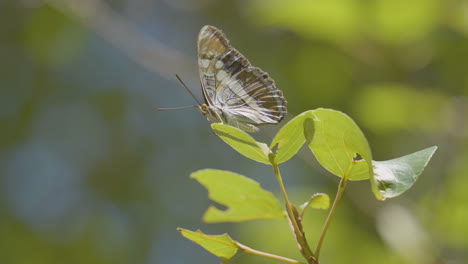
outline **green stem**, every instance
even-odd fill
[[[351,173],[352,169],[355,164],[355,162],[353,159],[345,173],[345,174],[341,179],[339,183],[337,192],[332,206],[330,210],[325,223],[322,229],[315,251],[315,256],[317,260],[318,261],[321,248],[325,236],[333,216],[335,212],[342,195],[346,186],[347,181]]]
[[[277,180],[284,198],[288,217],[291,224],[291,227],[293,232],[300,251],[301,253],[309,263],[315,264],[318,263],[306,240],[304,233],[297,220],[296,214],[294,214],[293,206],[290,202],[285,189],[279,169],[278,165],[274,162],[274,158],[270,158],[271,163]]]
[[[296,260],[272,254],[256,250],[244,245],[239,243],[240,242],[236,242],[236,245],[243,251],[247,253],[272,259],[280,261],[287,263],[296,264],[305,264],[301,262]]]

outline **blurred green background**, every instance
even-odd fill
[[[460,0],[331,0],[327,1],[291,0],[246,0],[240,1],[190,0],[76,1],[0,0],[0,264],[98,263],[103,264],[218,263],[217,259],[177,233],[176,228],[200,229],[209,234],[230,233],[233,238],[251,247],[301,260],[286,221],[266,220],[235,224],[203,224],[200,219],[210,202],[203,187],[188,177],[191,172],[205,168],[227,169],[251,177],[275,193],[279,191],[270,168],[246,159],[231,149],[212,133],[206,120],[194,109],[158,113],[157,108],[193,105],[194,101],[173,76],[178,73],[201,99],[196,56],[196,38],[201,26],[208,24],[221,28],[238,50],[272,76],[288,101],[289,119],[303,111],[320,107],[334,108],[350,115],[365,132],[376,160],[387,160],[437,144],[439,149],[415,186],[401,197],[383,202],[374,199],[368,182],[353,182],[349,184],[324,244],[321,256],[323,263],[428,263],[468,264],[468,1]],[[305,201],[313,192],[326,192],[334,197],[338,179],[320,168],[305,148],[299,155],[281,167],[286,186],[296,204]],[[305,229],[313,246],[327,212],[311,211],[306,213]],[[255,256],[239,253],[231,263],[275,263]],[[278,127],[271,126],[254,135],[257,140],[270,141]]]

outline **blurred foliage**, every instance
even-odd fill
[[[39,62],[58,66],[69,63],[77,56],[81,53],[84,47],[85,35],[86,32],[82,26],[74,20],[64,15],[57,10],[45,6],[32,13],[25,23],[23,30],[23,42],[26,52],[29,52],[32,57]]]
[[[439,150],[413,189],[402,197],[384,202],[374,201],[368,186],[358,183],[349,184],[322,250],[323,263],[410,263],[468,263],[467,193],[468,127],[468,0],[374,0],[287,1],[271,0],[216,1],[204,0],[70,1],[66,0],[0,1],[0,263],[217,263],[216,259],[178,235],[176,227],[183,226],[194,231],[198,226],[211,235],[228,231],[235,240],[265,251],[296,258],[297,251],[287,225],[283,220],[265,220],[236,225],[200,225],[200,219],[209,202],[205,190],[188,177],[191,172],[208,167],[235,171],[253,178],[269,190],[277,190],[271,170],[248,160],[226,147],[214,134],[205,120],[195,111],[156,112],[155,108],[194,104],[174,79],[167,80],[167,72],[178,73],[199,96],[195,50],[197,33],[205,23],[222,28],[232,42],[251,62],[271,74],[288,101],[289,118],[304,111],[321,107],[331,107],[349,114],[365,132],[376,160],[385,160],[432,145],[439,145]],[[292,188],[297,206],[318,191],[334,196],[336,179],[323,170],[296,157],[281,165],[286,186]],[[304,224],[313,245],[326,212],[311,209]],[[272,128],[266,127],[254,137],[263,142],[271,142]],[[255,257],[242,255],[234,257],[233,263],[262,263]],[[403,248],[395,242],[405,241]]]

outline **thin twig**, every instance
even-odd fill
[[[336,195],[332,206],[330,210],[324,225],[321,232],[315,251],[315,256],[318,261],[319,258],[320,251],[324,240],[326,233],[331,222],[333,216],[337,208],[339,202],[346,186],[347,181],[350,175],[355,163],[354,159],[353,159],[350,164],[345,174],[341,179],[339,183]]]
[[[285,201],[285,204],[289,221],[297,243],[301,253],[308,262],[314,264],[318,263],[314,255],[309,246],[301,226],[294,212],[293,206],[290,202],[285,188],[282,180],[278,165],[274,162],[274,158],[269,158],[272,165],[274,172],[276,178],[280,187],[283,196]]]
[[[238,242],[236,242],[236,245],[242,250],[247,253],[272,259],[273,259],[287,263],[296,264],[305,264],[301,262],[296,260],[272,254],[260,251],[253,249]]]

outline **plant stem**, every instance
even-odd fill
[[[351,173],[352,169],[355,164],[356,163],[353,159],[344,175],[341,179],[339,183],[336,195],[332,206],[330,210],[325,223],[322,229],[315,251],[315,256],[317,260],[318,261],[321,248],[323,241],[331,221],[343,193],[346,186],[347,181]]]
[[[296,214],[294,214],[293,206],[290,202],[285,189],[280,173],[278,165],[274,161],[273,159],[270,159],[274,172],[284,198],[288,217],[291,225],[291,228],[293,232],[300,251],[301,253],[309,263],[316,264],[317,262],[315,257],[308,244],[301,226],[300,225],[297,220]]]
[[[256,250],[244,245],[239,243],[240,242],[236,242],[236,244],[238,247],[239,248],[245,252],[251,254],[268,258],[280,261],[287,263],[296,264],[305,264],[301,262],[296,260],[272,254]]]

